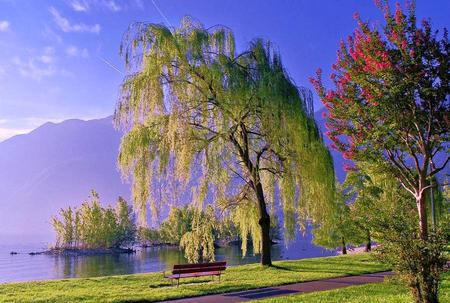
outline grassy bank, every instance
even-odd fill
[[[308,302],[331,303],[342,303],[340,302],[353,303],[367,302],[376,303],[409,303],[414,301],[409,291],[405,285],[393,279],[383,283],[371,284],[359,286],[353,286],[345,288],[327,291],[312,293],[293,295],[270,299],[254,301],[260,303],[304,303]],[[443,275],[443,279],[440,290],[440,303],[450,303],[450,272],[448,272]]]
[[[177,298],[241,290],[335,277],[348,275],[352,275],[387,270],[385,266],[376,261],[370,254],[355,255],[274,262],[274,267],[264,268],[257,264],[230,267],[223,276],[221,282],[209,282],[209,278],[184,279],[179,288],[170,286],[170,281],[163,278],[161,273],[139,274],[93,278],[73,279],[19,283],[0,284],[0,302],[142,302],[149,302]]]

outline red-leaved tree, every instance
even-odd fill
[[[311,81],[329,112],[327,119],[328,136],[332,141],[334,147],[343,153],[344,158],[351,160],[356,164],[361,161],[375,163],[384,170],[390,172],[415,199],[417,208],[419,239],[425,242],[430,238],[427,217],[426,195],[432,185],[429,181],[433,176],[446,169],[449,159],[450,100],[449,95],[449,44],[446,28],[442,33],[432,30],[429,20],[424,20],[417,26],[414,5],[407,2],[407,9],[403,11],[398,2],[393,13],[386,1],[376,3],[384,14],[385,22],[383,26],[376,26],[361,20],[358,14],[354,16],[359,26],[346,41],[342,41],[337,52],[337,62],[333,64],[331,78],[334,88],[326,89],[323,83],[320,69]],[[437,302],[437,284],[431,283],[420,291],[430,293],[429,297],[424,293],[420,302]],[[429,279],[425,268],[424,279]]]

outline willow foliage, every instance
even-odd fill
[[[204,212],[197,209],[194,211],[191,229],[182,236],[180,242],[180,247],[184,249],[185,255],[190,263],[197,263],[200,261],[204,261],[211,262],[215,261],[214,248],[214,242],[215,238],[213,233],[217,228],[217,222],[213,208],[209,205]]]
[[[276,193],[280,193],[288,235],[293,233],[298,218],[322,219],[333,199],[334,177],[330,154],[323,144],[321,135],[312,117],[312,97],[308,90],[295,86],[283,66],[280,56],[269,42],[261,40],[252,41],[246,50],[240,53],[236,51],[233,33],[228,28],[217,26],[206,29],[201,24],[184,17],[179,28],[170,29],[162,25],[139,23],[132,25],[124,37],[121,47],[127,69],[115,115],[116,125],[126,131],[121,144],[118,162],[124,176],[131,177],[134,201],[144,214],[147,203],[155,213],[162,202],[167,203],[178,202],[158,197],[153,189],[173,178],[185,189],[194,187],[195,201],[201,208],[208,197],[213,197],[214,203],[222,208],[231,208],[234,217],[240,220],[239,230],[244,234],[249,233],[256,239],[258,220],[265,211],[258,202],[256,186],[261,185],[269,210],[275,209]],[[260,244],[255,242],[257,252]],[[173,194],[166,190],[166,196]]]

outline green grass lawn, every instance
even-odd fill
[[[171,286],[170,281],[163,278],[161,273],[137,274],[105,277],[18,283],[0,284],[0,302],[135,302],[150,302],[173,298],[187,297],[208,294],[250,289],[320,279],[349,275],[353,275],[388,270],[385,266],[376,261],[369,253],[356,255],[274,262],[275,267],[265,268],[257,264],[238,266],[228,268],[222,278],[221,282],[209,282],[207,278],[183,279],[179,288]]]
[[[383,283],[370,284],[359,286],[353,286],[334,290],[303,294],[291,295],[277,298],[254,301],[260,303],[300,303],[304,302],[327,303],[339,303],[343,302],[350,303],[358,303],[362,302],[373,303],[408,303],[413,302],[412,296],[406,286],[395,279],[391,279]],[[444,273],[440,291],[440,303],[450,303],[450,272]]]

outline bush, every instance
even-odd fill
[[[51,220],[56,233],[56,248],[63,248],[90,249],[109,248],[117,248],[134,244],[136,233],[135,217],[132,209],[123,198],[119,197],[116,207],[109,206],[105,208],[101,206],[98,194],[92,190],[91,200],[83,203],[80,208],[73,208],[61,209],[59,218],[55,216]]]
[[[389,207],[382,209],[378,208],[374,209],[371,224],[376,232],[375,236],[382,245],[377,249],[379,258],[392,266],[399,275],[402,280],[410,287],[416,302],[438,302],[438,290],[441,272],[446,261],[445,252],[445,248],[450,240],[450,234],[449,230],[450,222],[448,215],[439,217],[439,224],[431,231],[427,240],[421,239],[417,223],[417,214],[415,208],[414,201],[407,196],[398,196],[397,200]]]
[[[145,246],[147,245],[160,244],[164,242],[162,240],[160,231],[156,229],[145,227],[139,227],[137,231],[137,241],[141,244]]]

